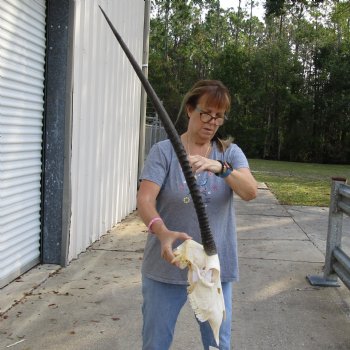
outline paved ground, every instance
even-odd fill
[[[236,205],[239,232],[240,282],[234,286],[233,350],[297,350],[350,349],[350,291],[342,285],[338,288],[327,288],[311,287],[305,275],[322,274],[324,259],[328,214],[328,208],[298,207],[286,207],[280,205],[269,190],[261,188],[257,199],[248,203],[239,200]],[[0,349],[33,350],[41,349],[90,350],[136,350],[141,348],[141,320],[140,269],[145,236],[145,227],[134,213],[116,227],[66,268],[50,265],[43,265],[33,269],[0,291]],[[181,313],[172,350],[201,349],[198,328],[188,304]],[[348,217],[344,221],[344,250],[350,253],[350,221]]]

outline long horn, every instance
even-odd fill
[[[197,184],[190,165],[187,159],[187,155],[180,138],[171,120],[157,95],[128,48],[115,28],[101,7],[99,6],[103,14],[113,33],[129,60],[140,80],[145,90],[160,118],[177,156],[186,180],[194,205],[197,215],[200,229],[203,247],[207,255],[213,255],[217,254],[215,243],[210,230],[208,218],[205,209]]]

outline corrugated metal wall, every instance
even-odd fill
[[[75,14],[73,115],[71,176],[72,186],[72,211],[69,253],[68,260],[74,258],[102,235],[136,208],[137,177],[141,84],[102,15],[98,5],[100,4],[109,17],[140,64],[142,59],[144,0],[108,0],[103,1],[91,0],[77,0]]]
[[[40,253],[39,249],[40,237],[40,201],[42,122],[43,114],[43,98],[45,51],[45,0],[0,0],[0,7],[0,288],[39,262]]]

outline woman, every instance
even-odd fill
[[[188,187],[175,153],[169,139],[154,145],[149,154],[140,178],[141,182],[137,198],[138,212],[142,220],[148,227],[150,233],[147,238],[142,269],[143,317],[143,350],[165,350],[170,348],[178,315],[187,298],[187,271],[179,269],[174,261],[173,249],[186,239],[193,239],[201,243],[199,225]],[[220,81],[210,80],[203,80],[196,83],[184,98],[180,112],[186,116],[188,122],[187,131],[180,136],[200,190],[216,245],[221,267],[221,278],[226,310],[226,317],[220,328],[220,349],[230,350],[232,301],[232,282],[238,280],[237,239],[235,225],[235,215],[233,201],[233,192],[245,200],[255,199],[257,190],[256,182],[249,169],[247,160],[241,149],[230,141],[222,141],[215,135],[226,118],[225,113],[230,109],[230,96],[228,90]],[[207,322],[199,323],[204,350],[216,345],[210,326]]]

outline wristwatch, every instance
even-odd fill
[[[233,169],[232,165],[228,162],[219,160],[217,160],[220,164],[221,162],[221,168],[220,172],[214,174],[217,176],[223,178],[225,178],[232,173]]]

